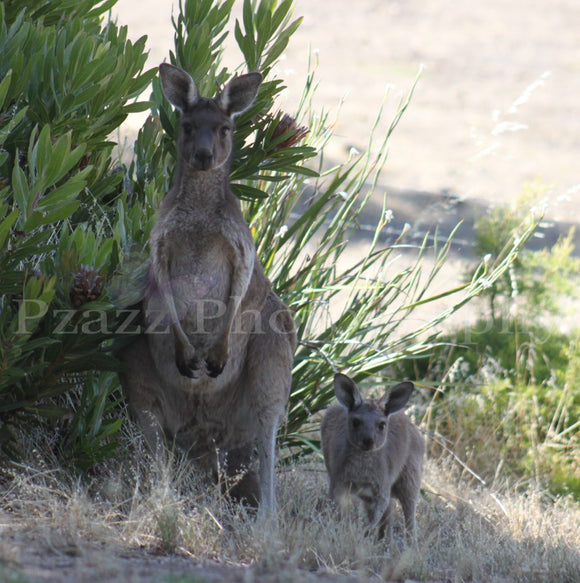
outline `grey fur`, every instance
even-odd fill
[[[342,507],[350,495],[358,496],[362,501],[367,514],[370,529],[379,528],[379,536],[383,537],[392,511],[392,496],[401,502],[408,534],[414,532],[416,523],[415,515],[420,491],[425,446],[423,436],[403,411],[414,387],[410,382],[401,383],[392,388],[380,399],[362,399],[356,384],[346,375],[336,373],[334,382],[336,396],[341,404],[331,406],[324,415],[321,427],[322,448],[329,479],[329,496]]]

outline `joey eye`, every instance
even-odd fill
[[[183,132],[187,135],[191,134],[193,130],[193,127],[191,123],[190,123],[187,122],[182,124],[182,128]]]
[[[220,136],[223,140],[224,139],[227,137],[230,130],[230,127],[228,126],[222,126],[219,131],[220,131]]]
[[[378,427],[379,431],[384,431],[386,427],[386,422],[382,421],[383,422],[379,422]]]
[[[351,424],[354,429],[355,429],[361,426],[362,423],[360,419],[356,418],[354,418],[351,420]]]

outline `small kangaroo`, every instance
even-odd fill
[[[275,439],[289,396],[296,335],[292,314],[274,292],[258,260],[251,232],[242,215],[240,202],[230,189],[229,178],[233,144],[233,119],[252,105],[263,77],[258,72],[234,77],[214,99],[201,97],[191,76],[178,67],[163,63],[158,69],[165,97],[181,113],[177,145],[178,162],[173,186],[162,202],[150,239],[150,265],[147,290],[141,307],[147,332],[119,351],[124,370],[120,377],[130,407],[154,452],[161,452],[164,436],[186,450],[193,459],[209,462],[216,478],[220,468],[229,476],[243,476],[231,492],[232,496],[260,508],[260,513],[271,514],[275,509],[274,484]],[[259,483],[253,465],[254,441],[258,441]]]
[[[415,514],[420,490],[425,446],[423,436],[402,410],[407,403],[415,386],[410,382],[403,382],[393,387],[380,399],[363,399],[354,381],[346,375],[338,373],[334,378],[335,393],[340,405],[333,405],[326,412],[321,425],[322,448],[330,483],[329,496],[342,507],[348,495],[357,495],[362,501],[369,520],[369,531],[379,526],[379,538],[384,537],[392,511],[392,496],[401,502],[408,534],[414,533],[416,524]]]

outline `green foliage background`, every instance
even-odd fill
[[[438,397],[433,399],[426,416],[436,437],[432,442],[432,454],[441,449],[450,449],[485,481],[507,476],[510,481],[525,483],[530,480],[555,492],[571,494],[580,500],[580,460],[577,454],[580,448],[580,329],[576,323],[565,332],[558,328],[558,318],[574,324],[568,300],[578,296],[580,280],[580,258],[574,255],[573,230],[569,230],[552,247],[534,251],[524,248],[503,275],[482,293],[481,314],[474,323],[449,330],[440,336],[441,344],[429,354],[408,362],[397,363],[401,373],[438,387]],[[475,252],[491,260],[499,255],[524,216],[526,205],[536,203],[547,191],[539,182],[525,186],[516,206],[492,208],[475,223]]]
[[[0,434],[3,452],[16,456],[14,431],[36,425],[42,418],[61,423],[72,415],[70,403],[57,397],[76,392],[79,396],[73,408],[76,415],[61,443],[61,452],[84,468],[110,453],[109,437],[118,430],[121,421],[104,416],[114,390],[111,372],[118,368],[115,359],[101,347],[112,334],[94,318],[97,312],[73,314],[77,329],[91,333],[54,334],[66,310],[72,309],[69,291],[82,265],[87,265],[106,279],[118,269],[123,247],[111,228],[114,220],[111,206],[123,190],[123,174],[115,166],[111,136],[129,113],[148,109],[148,103],[136,101],[153,77],[154,71],[142,72],[146,59],[144,37],[134,44],[127,39],[127,29],[102,20],[112,3],[83,0],[72,2],[0,2],[0,255]],[[90,307],[112,316],[111,307],[104,298]]]
[[[169,187],[174,169],[176,116],[162,94],[155,70],[144,71],[146,40],[128,41],[126,28],[110,22],[105,15],[115,0],[45,0],[41,2],[8,0],[0,3],[0,207],[0,435],[4,455],[16,458],[21,436],[39,423],[52,427],[56,455],[72,467],[84,471],[113,454],[123,412],[111,343],[120,333],[126,309],[138,302],[143,292],[148,255],[147,242],[157,206]],[[332,374],[342,369],[358,380],[381,374],[391,365],[428,352],[438,344],[433,327],[502,277],[535,227],[534,220],[523,219],[492,262],[482,262],[467,280],[442,293],[430,294],[430,286],[447,258],[450,240],[428,249],[426,237],[410,266],[393,273],[393,259],[404,232],[395,244],[386,245],[381,235],[389,216],[386,199],[364,256],[347,266],[343,260],[359,216],[369,201],[386,159],[388,140],[409,103],[414,86],[388,125],[379,114],[367,152],[327,171],[323,148],[331,136],[327,115],[314,107],[315,74],[306,78],[302,103],[289,122],[275,102],[284,85],[271,71],[301,21],[292,17],[293,0],[245,0],[242,18],[234,24],[234,36],[244,58],[239,70],[260,70],[265,79],[253,108],[237,118],[236,148],[232,179],[254,233],[259,256],[277,291],[294,312],[299,335],[287,421],[281,436],[286,456],[316,447],[317,437],[313,416],[333,399]],[[167,60],[189,71],[208,96],[235,73],[222,66],[221,55],[234,0],[185,0],[174,20],[175,46]],[[116,158],[112,138],[128,114],[150,108],[152,113],[138,133],[130,162],[122,165]],[[411,332],[402,330],[402,322],[419,306],[453,295],[455,304]],[[149,102],[140,98],[148,84],[153,83]],[[424,269],[425,256],[434,258],[433,268]],[[306,138],[301,126],[310,128]]]

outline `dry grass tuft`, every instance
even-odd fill
[[[0,580],[20,582],[43,581],[87,581],[189,583],[196,581],[379,581],[400,580],[427,581],[527,581],[574,582],[580,572],[580,506],[567,498],[550,499],[539,491],[529,490],[520,494],[506,487],[495,490],[470,484],[451,457],[427,463],[422,500],[418,512],[418,539],[410,547],[404,542],[403,521],[399,512],[390,544],[364,535],[364,519],[356,504],[348,518],[341,521],[326,496],[326,476],[320,459],[280,469],[278,477],[279,525],[257,523],[242,507],[230,505],[214,486],[197,473],[185,459],[175,454],[164,466],[151,459],[138,435],[127,436],[126,458],[112,462],[90,481],[81,482],[60,469],[51,468],[36,455],[36,462],[12,468],[4,481],[0,511]]]

